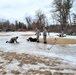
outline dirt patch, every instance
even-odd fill
[[[35,74],[44,75],[52,75],[52,71],[51,73],[52,70],[56,70],[56,72],[59,72],[65,70],[63,69],[68,70],[76,71],[76,68],[74,67],[70,67],[69,63],[68,62],[64,62],[64,60],[59,58],[50,57],[50,58],[42,56],[29,55],[29,54],[24,53],[18,54],[15,52],[2,52],[4,53],[0,54],[0,57],[3,58],[3,59],[9,61],[5,63],[6,62],[2,62],[0,66],[0,69],[3,71],[0,71],[1,72],[3,73],[1,74],[7,74],[6,69],[5,71],[5,66],[12,63],[14,58],[16,60],[20,63],[16,66],[19,66],[20,68],[20,70],[13,70],[9,71],[13,74],[17,74],[16,75],[20,74],[25,75],[37,75]],[[26,65],[30,64],[30,66],[27,71],[25,70],[21,70],[22,68],[26,63]],[[45,65],[41,66],[37,69],[34,67],[39,65],[38,64],[43,64]],[[2,65],[4,66],[1,66]]]
[[[21,66],[25,64],[25,63],[28,64],[32,64],[43,63],[47,66],[56,66],[58,63],[60,66],[61,62],[61,60],[60,62],[58,58],[50,58],[50,59],[46,57],[38,57],[34,55],[24,54],[25,53],[20,54],[16,54],[16,52],[6,52],[0,55],[6,60],[9,60],[11,64],[11,60],[12,62],[14,58],[15,59],[19,61],[20,62],[19,66]],[[44,60],[43,61],[43,59],[44,59]],[[56,61],[55,62],[55,60],[56,60]]]
[[[58,44],[76,44],[76,39],[63,38],[47,38],[47,43],[50,44],[55,44],[53,43]],[[43,38],[40,38],[40,42],[43,43]]]
[[[76,44],[76,39],[73,39],[60,37],[61,38],[47,38],[47,44],[55,44],[53,43],[58,44]],[[34,36],[36,34],[23,34],[25,35],[21,35],[24,36]],[[43,38],[38,39],[40,40],[40,43],[43,43],[43,41],[44,43]]]
[[[47,44],[55,44],[53,43],[58,44],[76,44],[76,39],[72,39],[66,38],[60,37],[62,38],[47,38]],[[34,34],[25,34],[22,36],[34,36]],[[43,43],[43,41],[44,43],[43,38],[38,39],[40,40],[40,43]]]
[[[31,70],[27,70],[29,71],[25,74],[30,75],[37,75],[35,74],[42,75],[52,75],[50,71],[43,71],[35,70],[29,69]]]
[[[14,74],[19,75],[21,73],[18,71],[12,70],[11,73]]]
[[[34,36],[36,34],[24,34],[21,36]]]

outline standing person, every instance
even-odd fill
[[[48,36],[50,32],[50,31],[48,28]]]
[[[37,37],[37,42],[39,42],[40,31],[37,27],[36,29],[36,33]]]
[[[61,32],[59,36],[62,37],[64,36],[64,33],[61,29]]]
[[[47,33],[47,31],[45,27],[43,29],[43,37],[44,43],[47,43],[46,39]]]
[[[61,35],[63,38],[64,33],[65,32],[61,31]]]

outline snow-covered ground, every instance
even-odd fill
[[[24,53],[33,55],[40,56],[48,57],[51,58],[49,57],[59,58],[64,60],[64,62],[67,61],[71,66],[72,67],[76,67],[76,44],[69,44],[64,47],[60,45],[54,45],[49,51],[48,48],[49,48],[53,45],[40,43],[32,42],[28,42],[26,39],[30,36],[23,36],[21,35],[28,34],[33,34],[36,32],[0,32],[0,50],[2,50],[2,52],[0,52],[0,54],[3,52],[16,52],[17,54]],[[21,67],[16,66],[20,63],[16,60],[12,60],[14,61],[10,64],[8,66],[7,64],[5,68],[7,71],[13,69],[11,70],[15,69],[19,69]],[[15,44],[6,43],[6,41],[10,39],[12,36],[19,36],[19,37],[18,41],[21,43]],[[32,65],[28,64],[29,65],[24,64],[23,69],[26,70],[27,68],[33,66],[31,67],[35,67],[35,69],[37,69],[41,66],[43,66],[47,68],[49,68],[43,64]],[[49,38],[54,38],[56,37],[61,38],[57,36],[59,33],[49,33],[51,34],[46,37]],[[66,35],[67,36],[62,38],[71,38],[76,39],[76,36],[72,36]],[[3,62],[1,61],[8,62],[5,60],[1,57],[0,58],[1,62]],[[62,72],[68,72],[68,69],[67,71],[65,70]],[[41,34],[40,38],[44,37],[42,35]],[[12,74],[8,73],[10,74],[5,74],[8,75],[14,75]],[[34,37],[36,36],[31,36]],[[69,72],[71,72],[70,70]]]

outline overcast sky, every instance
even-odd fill
[[[35,12],[39,9],[43,10],[48,17],[48,19],[51,19],[51,15],[50,12],[52,4],[52,1],[54,0],[0,0],[0,20],[1,18],[11,20],[9,21],[14,22],[16,20],[23,21],[24,22],[25,21],[25,17],[28,16],[33,16],[31,17],[35,16]],[[74,7],[76,4],[76,2],[74,2]],[[73,10],[75,13],[75,9],[74,11],[75,7]]]

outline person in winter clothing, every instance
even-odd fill
[[[40,31],[37,27],[36,29],[36,33],[37,37],[37,42],[39,42]]]
[[[6,41],[6,43],[19,43],[17,42],[18,36],[14,37],[13,37],[9,40],[11,41]]]
[[[43,37],[44,43],[47,43],[46,36],[47,38],[47,31],[45,27],[43,29]]]
[[[59,36],[62,37],[64,37],[64,33],[61,29],[61,32]]]

